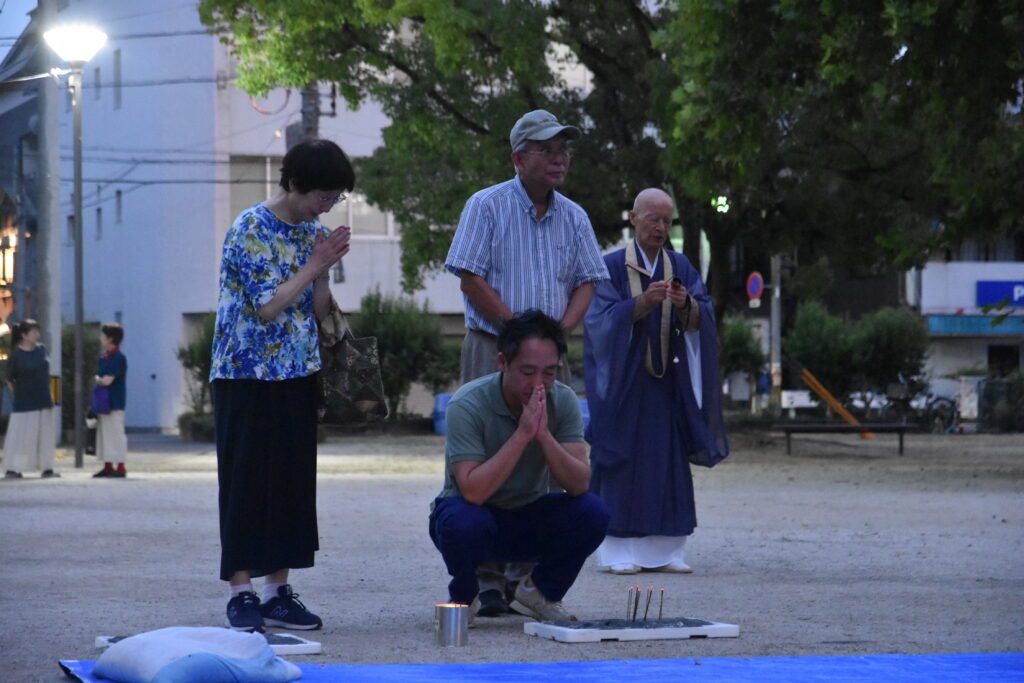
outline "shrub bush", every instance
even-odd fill
[[[727,317],[723,324],[720,345],[720,367],[724,377],[736,372],[744,372],[756,377],[765,363],[766,358],[760,344],[746,319],[738,316]]]
[[[834,397],[841,401],[857,386],[859,373],[855,367],[856,356],[850,328],[840,318],[830,315],[821,303],[816,301],[806,301],[798,307],[794,327],[783,339],[783,349],[788,356],[799,363],[812,373]]]
[[[179,347],[175,353],[186,372],[186,383],[190,413],[200,417],[208,412],[207,408],[212,406],[211,388],[209,378],[212,367],[212,348],[216,323],[216,312],[209,312],[203,320],[199,335],[190,342]]]
[[[190,441],[211,442],[215,441],[215,422],[213,413],[205,413],[197,414],[191,411],[187,411],[178,416],[178,421],[179,435],[182,440]]]
[[[434,394],[447,393],[452,389],[452,385],[460,378],[461,341],[446,340],[441,343],[437,355],[429,361],[419,380]]]
[[[1013,372],[1002,378],[990,378],[985,381],[982,392],[980,409],[982,422],[986,427],[1002,431],[1024,432],[1024,375],[1019,370]]]
[[[402,411],[403,405],[413,383],[425,378],[428,368],[447,352],[443,350],[440,325],[425,303],[421,308],[409,297],[384,296],[378,289],[362,297],[360,311],[351,316],[351,325],[356,336],[373,336],[377,338],[384,390],[390,408],[389,419],[397,419]]]
[[[884,308],[861,318],[857,323],[853,336],[853,341],[857,358],[856,363],[865,384],[864,388],[885,393],[888,384],[898,382],[900,375],[909,380],[920,375],[923,371],[928,345],[928,336],[922,318],[908,310],[896,308]]]

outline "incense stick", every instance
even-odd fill
[[[630,612],[633,601],[633,587],[629,586],[627,590],[627,603],[626,620],[630,620]]]
[[[640,586],[635,586],[635,595],[633,611],[632,619],[631,620],[635,621],[638,611],[641,590],[642,590]]]
[[[662,620],[663,609],[664,597],[664,588],[661,588],[660,591],[659,614],[659,621]]]
[[[644,621],[648,620],[647,619],[648,613],[651,601],[654,590],[654,586],[648,586],[647,597],[645,606]]]

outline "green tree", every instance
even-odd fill
[[[906,309],[886,308],[862,317],[856,324],[853,340],[858,367],[868,389],[878,392],[885,392],[889,383],[897,383],[901,374],[908,383],[913,378],[920,376],[923,371],[928,345],[928,333],[921,317]]]
[[[839,401],[857,387],[859,372],[856,365],[852,330],[840,318],[830,315],[819,301],[809,301],[799,305],[793,329],[783,337],[782,343],[785,354],[809,370],[824,386]]]
[[[747,320],[739,316],[731,316],[726,319],[722,327],[722,333],[720,343],[720,365],[723,376],[727,376],[735,372],[743,372],[755,377],[761,370],[766,361],[766,357]]]
[[[350,317],[352,329],[359,336],[373,336],[377,338],[383,386],[390,409],[389,418],[396,419],[413,383],[426,377],[433,381],[437,373],[429,373],[428,368],[434,367],[445,352],[439,322],[425,304],[420,308],[410,297],[383,296],[378,289],[363,296],[359,311]]]
[[[406,0],[379,3],[351,0],[328,3],[286,0],[204,0],[198,4],[202,20],[230,43],[239,62],[239,84],[249,92],[262,93],[275,86],[301,87],[314,80],[333,82],[352,106],[373,98],[392,122],[383,132],[384,145],[360,164],[359,184],[372,202],[394,214],[402,226],[402,272],[407,292],[421,286],[424,271],[441,267],[464,203],[473,192],[512,176],[508,132],[522,113],[541,107],[584,129],[564,192],[587,209],[601,243],[617,242],[624,224],[623,214],[640,188],[659,185],[682,195],[662,169],[662,123],[668,116],[669,69],[652,43],[652,35],[664,22],[667,11],[657,5],[611,1],[462,0],[441,3]],[[576,65],[586,67],[590,90],[571,87],[566,73]],[[685,248],[696,263],[698,241],[692,231]]]
[[[918,264],[931,249],[969,235],[993,237],[1021,229],[1024,210],[1024,140],[1020,105],[1024,64],[1024,14],[1015,0],[987,3],[959,0],[889,0],[859,3],[782,0],[776,2],[680,0],[677,13],[659,36],[678,82],[673,92],[674,118],[670,131],[671,169],[691,196],[706,202],[722,194],[729,198],[731,211],[708,229],[712,248],[753,235],[776,250],[815,242],[830,255],[833,265]]]
[[[392,122],[383,132],[385,145],[360,164],[360,184],[372,202],[393,213],[402,225],[402,281],[409,292],[422,284],[423,272],[440,267],[465,200],[473,191],[511,176],[507,133],[518,115],[543,107],[586,129],[564,191],[587,210],[603,245],[617,240],[635,191],[648,185],[666,187],[678,200],[687,254],[696,264],[699,230],[707,231],[711,256],[708,285],[723,320],[727,307],[729,252],[739,241],[774,251],[811,243],[827,252],[832,267],[918,264],[930,249],[969,234],[993,236],[1020,229],[1024,206],[1024,147],[1020,109],[1024,16],[1015,0],[877,0],[861,4],[795,0],[680,0],[674,3],[550,0],[455,0],[451,2],[340,0],[201,0],[201,19],[231,45],[239,62],[241,87],[258,94],[276,86],[302,87],[317,80],[335,83],[351,106],[373,98]],[[585,66],[589,89],[571,87],[563,67]],[[729,198],[729,212],[715,212],[710,201],[723,194]]]

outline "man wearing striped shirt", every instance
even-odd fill
[[[555,190],[565,181],[573,154],[568,142],[580,138],[579,128],[563,125],[548,111],[534,110],[519,119],[510,132],[511,158],[517,174],[515,178],[475,193],[466,204],[444,266],[461,279],[467,331],[461,358],[461,382],[466,382],[497,370],[495,337],[502,322],[528,309],[538,309],[561,323],[568,335],[578,324],[588,309],[596,283],[609,278],[588,217],[583,208]],[[559,379],[568,383],[568,368],[563,365]]]
[[[444,266],[461,279],[467,332],[462,348],[460,374],[462,384],[498,370],[496,336],[503,322],[529,309],[537,309],[561,323],[567,335],[579,324],[589,307],[596,283],[609,278],[589,217],[581,207],[556,190],[566,179],[572,156],[570,141],[580,138],[580,129],[561,124],[552,113],[537,109],[522,116],[510,130],[511,158],[517,175],[510,180],[477,192],[467,201]],[[481,616],[496,616],[506,610],[506,588],[501,570],[487,565],[480,571]],[[559,368],[558,380],[569,385],[572,375],[564,361]],[[529,572],[527,567],[511,567],[504,572],[510,580]]]

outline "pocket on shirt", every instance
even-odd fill
[[[573,280],[575,261],[575,245],[571,243],[561,242],[555,244],[554,264],[559,282],[569,283]]]

